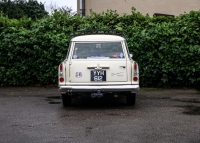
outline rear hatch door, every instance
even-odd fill
[[[127,60],[125,57],[124,53],[125,53],[121,42],[77,42],[79,43],[75,43],[70,63],[69,74],[70,72],[70,82],[73,83],[82,83],[101,82],[126,82],[128,77],[127,76]]]

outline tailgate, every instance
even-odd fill
[[[127,66],[126,59],[118,59],[116,60],[102,60],[104,61],[96,60],[75,60],[71,61],[70,66],[69,72],[70,74],[70,82],[73,83],[79,83],[106,82],[126,82],[127,80]]]

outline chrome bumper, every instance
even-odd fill
[[[60,85],[59,90],[61,93],[72,92],[94,92],[98,91],[107,92],[118,92],[116,91],[120,92],[118,91],[123,92],[128,91],[133,92],[137,92],[139,89],[139,85],[113,85],[111,86],[61,86]]]

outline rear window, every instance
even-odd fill
[[[100,59],[119,58],[124,58],[124,53],[123,51],[121,42],[95,42],[91,43],[75,43],[75,47],[74,49],[72,58],[75,59]]]

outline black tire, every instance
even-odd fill
[[[129,93],[126,97],[126,101],[127,105],[135,105],[136,101],[136,93]]]
[[[72,102],[72,98],[71,100],[72,97],[70,95],[66,94],[62,94],[61,97],[62,95],[62,102],[64,107],[66,107],[71,106]]]

